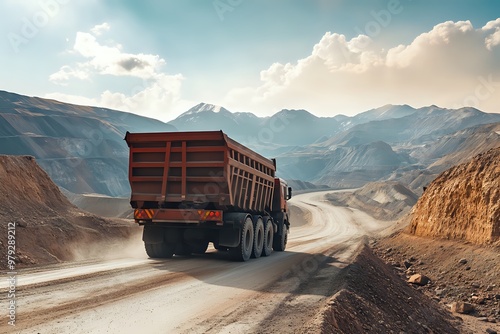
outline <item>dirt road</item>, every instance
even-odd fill
[[[297,195],[292,200],[293,205],[310,212],[308,221],[293,221],[287,251],[274,253],[269,257],[251,260],[245,263],[230,262],[225,254],[211,249],[203,256],[181,257],[160,261],[147,259],[143,249],[137,244],[137,256],[92,263],[72,263],[19,273],[16,299],[18,306],[15,327],[8,326],[5,319],[0,326],[0,332],[39,333],[249,333],[297,332],[314,325],[311,320],[322,304],[335,290],[335,275],[348,263],[366,236],[371,236],[389,227],[387,222],[377,221],[359,211],[333,206],[322,199],[326,192]],[[3,296],[7,285],[3,281],[0,287]]]

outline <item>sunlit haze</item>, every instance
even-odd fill
[[[408,104],[414,107],[433,105],[450,108],[471,106],[487,112],[500,113],[500,3],[496,1],[413,1],[409,0],[345,1],[326,0],[300,1],[237,0],[127,1],[10,0],[0,3],[2,44],[0,89],[21,94],[50,98],[72,103],[107,107],[168,121],[201,102],[223,106],[232,112],[251,112],[260,116],[272,115],[282,109],[305,109],[318,116],[351,115],[387,104]]]

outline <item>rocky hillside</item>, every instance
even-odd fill
[[[468,162],[461,164],[442,173],[432,182],[423,194],[412,211],[412,219],[409,228],[411,233],[418,236],[426,236],[450,239],[459,239],[469,241],[478,244],[486,244],[500,241],[500,146],[476,156]]]
[[[129,196],[128,171],[128,147],[123,139],[126,131],[135,132],[174,131],[174,127],[159,121],[128,113],[103,108],[74,105],[35,97],[31,97],[0,91],[0,154],[15,155],[30,155],[35,157],[40,165],[50,176],[56,184],[74,193],[97,193],[112,196]]]
[[[73,259],[76,251],[84,249],[83,254],[92,255],[91,245],[100,242],[108,243],[114,240],[123,240],[135,232],[136,227],[129,223],[116,220],[106,220],[82,211],[71,204],[52,181],[31,156],[6,156],[0,155],[0,222],[0,256],[5,260],[7,256],[7,228],[15,228],[16,260],[19,266],[26,265],[51,263]],[[7,261],[1,261],[0,266],[3,270],[7,264]]]
[[[0,202],[0,211],[3,219],[10,217],[14,218],[22,215],[47,216],[60,212],[66,212],[76,209],[59,190],[57,186],[51,181],[49,177],[37,164],[34,158],[30,156],[10,156],[0,155],[0,192],[2,199]]]

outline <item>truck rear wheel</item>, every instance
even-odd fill
[[[259,258],[262,254],[264,243],[264,225],[261,216],[257,217],[256,216],[256,220],[254,228],[254,235],[253,248],[252,252],[251,257],[255,258]]]
[[[229,253],[232,259],[239,261],[246,261],[250,259],[252,252],[254,240],[254,232],[252,220],[250,217],[247,217],[240,231],[241,235],[241,240],[238,246],[233,248],[229,248]]]
[[[267,219],[264,225],[264,242],[263,247],[262,256],[268,256],[272,253],[273,249],[273,239],[274,235],[273,224],[271,219]]]
[[[164,241],[160,243],[145,243],[145,246],[146,252],[150,258],[170,258],[173,256],[175,248],[175,244],[168,243]]]
[[[276,235],[274,236],[273,249],[276,251],[284,251],[286,247],[288,234],[288,229],[286,224],[283,224],[283,228],[282,233],[281,235]]]

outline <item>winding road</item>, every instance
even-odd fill
[[[227,255],[210,248],[206,254],[188,257],[176,257],[162,261],[148,259],[139,241],[123,247],[137,249],[134,256],[103,261],[66,263],[56,266],[20,271],[18,275],[16,300],[18,305],[16,327],[8,326],[6,319],[0,326],[0,332],[5,333],[247,333],[293,333],[314,325],[315,315],[334,292],[337,273],[351,261],[358,248],[365,240],[390,227],[391,223],[378,221],[359,210],[333,206],[324,199],[325,191],[297,195],[289,202],[308,214],[293,217],[287,250],[243,263],[229,261]],[[6,295],[7,283],[0,282],[1,295]]]

